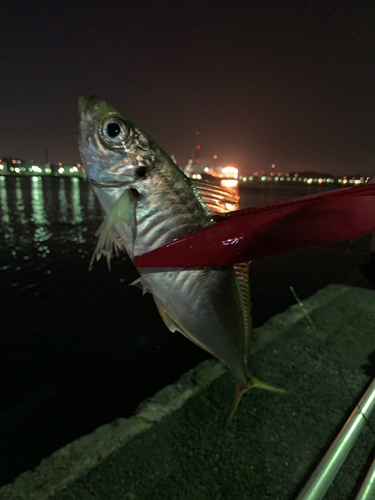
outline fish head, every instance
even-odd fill
[[[94,187],[103,188],[133,188],[139,190],[145,183],[155,161],[155,144],[142,130],[138,128],[127,118],[106,102],[95,96],[88,98],[80,96],[78,107],[79,114],[77,140],[82,162],[88,177]]]

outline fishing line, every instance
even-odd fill
[[[298,304],[301,308],[304,314],[307,319],[313,330],[318,331],[303,303],[300,299],[292,286],[289,286],[290,289],[296,300]],[[353,394],[349,386],[347,381],[342,374],[340,368],[334,359],[334,363],[336,366],[337,371],[341,379],[344,383],[349,393],[354,399],[357,398]],[[359,404],[355,406],[358,407],[360,414],[364,419],[366,423],[375,437],[375,431],[363,412]]]

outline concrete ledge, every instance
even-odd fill
[[[154,396],[141,404],[135,415],[127,419],[120,418],[113,422],[99,427],[92,433],[82,437],[67,445],[42,461],[34,470],[23,473],[11,484],[6,485],[0,488],[0,499],[25,500],[37,499],[42,500],[47,499],[57,492],[62,490],[70,483],[97,465],[137,435],[149,429],[166,416],[180,408],[191,398],[196,395],[227,371],[226,367],[216,360],[209,360],[202,363],[184,375],[175,384],[165,387]],[[292,325],[306,317],[300,306],[296,304],[283,313],[272,318],[254,332],[253,353],[257,352],[287,332]],[[305,310],[310,313],[336,299],[348,291],[350,287],[338,285],[330,285],[304,301]]]

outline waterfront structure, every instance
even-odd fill
[[[0,175],[29,176],[48,176],[59,177],[63,176],[74,177],[79,177],[86,178],[85,172],[80,163],[73,165],[64,165],[60,162],[56,164],[52,163],[48,163],[42,164],[34,162],[27,162],[21,159],[7,158],[2,158],[0,161]]]

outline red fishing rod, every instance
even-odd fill
[[[268,205],[235,211],[213,216],[217,222],[154,250],[135,257],[134,263],[136,267],[187,267],[228,265],[248,261],[289,251],[337,241],[375,232],[375,184],[366,184],[360,186],[300,197]]]

